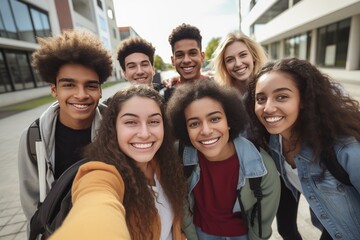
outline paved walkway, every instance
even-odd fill
[[[46,104],[37,108],[23,112],[17,114],[0,120],[0,154],[1,152],[0,161],[0,240],[12,240],[16,239],[21,240],[26,240],[26,233],[25,218],[22,212],[19,197],[17,162],[18,141],[23,130],[28,127],[30,123],[38,117],[50,104]],[[304,239],[307,240],[319,239],[320,233],[310,222],[309,208],[305,200],[301,198],[299,207],[298,222],[299,229]],[[103,90],[103,100],[111,96],[119,89],[129,84],[127,83],[121,83]],[[281,239],[276,229],[275,220],[273,224],[274,233],[270,240]],[[355,89],[360,89],[358,85]]]

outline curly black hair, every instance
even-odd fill
[[[171,34],[169,35],[168,40],[171,46],[172,50],[173,53],[174,51],[174,47],[175,43],[181,40],[186,39],[192,39],[196,41],[199,47],[200,51],[202,50],[202,37],[198,28],[189,24],[183,23],[172,30]]]
[[[230,128],[229,133],[229,142],[236,138],[239,134],[245,130],[248,125],[248,116],[242,101],[236,89],[229,86],[221,86],[212,79],[204,79],[196,81],[193,83],[185,83],[178,86],[175,90],[167,105],[166,113],[169,119],[175,138],[180,139],[185,145],[192,146],[187,130],[185,115],[185,109],[194,101],[207,97],[219,102],[223,108]]]
[[[313,150],[315,159],[322,155],[327,156],[332,156],[334,146],[339,137],[348,136],[353,136],[360,142],[360,117],[359,102],[344,93],[343,87],[338,83],[334,81],[327,75],[320,72],[317,68],[308,61],[295,58],[288,58],[266,63],[250,82],[248,86],[248,94],[245,99],[245,104],[251,120],[251,130],[258,142],[266,143],[269,134],[256,116],[254,107],[256,99],[255,94],[257,81],[263,75],[273,71],[277,71],[285,73],[289,75],[298,87],[300,94],[301,107],[298,118],[295,123],[290,139],[294,147],[299,142],[308,144]]]

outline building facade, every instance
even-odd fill
[[[244,32],[263,45],[272,60],[287,57],[296,57],[308,60],[319,67],[326,72],[336,73],[340,75],[343,73],[351,78],[350,73],[354,76],[359,76],[360,64],[360,0],[252,0],[241,0],[242,25],[241,26]]]
[[[21,91],[40,88],[46,85],[31,67],[31,55],[34,50],[38,48],[37,37],[45,37],[59,34],[62,30],[79,28],[88,30],[96,34],[103,42],[105,47],[114,53],[114,71],[112,79],[119,78],[120,69],[116,61],[116,49],[120,41],[120,36],[117,29],[113,4],[113,0],[6,0],[2,0],[0,10],[0,107],[10,104],[28,100],[26,98],[27,94],[14,94]]]

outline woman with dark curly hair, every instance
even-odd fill
[[[257,139],[268,145],[286,186],[292,191],[294,197],[298,200],[300,192],[304,195],[313,211],[329,234],[327,238],[360,239],[360,233],[360,160],[360,117],[359,102],[342,93],[342,88],[307,61],[291,58],[269,63],[263,67],[249,85],[249,95],[245,102],[250,114],[252,126]],[[342,170],[348,178],[349,182],[342,180],[338,174]],[[326,239],[326,230],[321,239]],[[286,206],[279,205],[279,209]]]
[[[233,240],[256,239],[269,239],[272,233],[271,225],[276,213],[280,196],[280,180],[274,163],[270,156],[262,149],[258,150],[251,142],[239,135],[248,125],[248,116],[236,89],[229,87],[220,87],[214,80],[204,80],[180,85],[175,91],[168,103],[167,111],[175,137],[184,143],[183,160],[184,166],[193,166],[191,175],[188,181],[188,192],[190,209],[193,214],[193,220],[199,239],[229,239]],[[260,185],[262,193],[261,208],[254,203],[258,202],[249,186],[250,178],[262,177]],[[253,212],[255,205],[259,207],[257,212]]]
[[[145,85],[134,85],[116,93],[110,102],[103,119],[97,137],[93,143],[86,148],[86,157],[91,161],[81,166],[74,181],[72,190],[73,206],[63,224],[54,234],[51,239],[184,239],[180,226],[184,213],[186,185],[181,164],[176,153],[164,113],[164,105],[162,97],[153,89]]]

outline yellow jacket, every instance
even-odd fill
[[[79,170],[74,180],[72,188],[72,196],[73,206],[71,210],[61,226],[55,232],[50,238],[50,240],[79,239],[85,239],[89,240],[94,239],[106,239],[110,240],[120,239],[122,240],[131,239],[127,226],[125,216],[126,211],[123,205],[123,200],[125,189],[123,180],[119,173],[114,166],[100,162],[93,161],[82,165]],[[186,239],[181,232],[180,221],[173,224],[173,239],[177,240]],[[159,226],[160,221],[159,216],[155,222],[154,227],[155,240],[160,238],[161,225]]]

